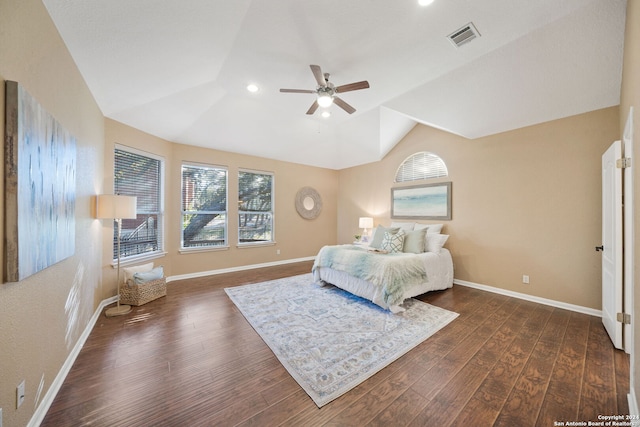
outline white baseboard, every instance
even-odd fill
[[[27,426],[30,427],[38,427],[42,422],[62,385],[91,332],[103,310],[108,305],[117,302],[117,295],[102,301],[96,310],[70,353],[61,368],[48,390],[39,404]]]
[[[288,264],[306,261],[311,261],[315,260],[315,256],[301,258],[291,259],[280,261],[257,264],[234,267],[200,272],[180,275],[170,276],[166,278],[166,282],[195,278],[203,277],[220,274],[247,270]]]
[[[507,290],[486,285],[479,284],[462,280],[454,279],[454,284],[465,286],[503,295],[551,306],[598,317],[602,317],[602,311],[590,308],[567,303],[521,293]]]

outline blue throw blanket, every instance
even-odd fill
[[[338,246],[324,246],[317,255],[312,271],[319,267],[328,268],[344,272],[350,275],[372,283],[382,291],[384,301],[390,306],[403,303],[403,286],[426,283],[427,277],[424,262],[418,255],[406,253],[383,254],[369,251],[367,249],[352,245],[340,245]]]

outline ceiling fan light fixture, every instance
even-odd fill
[[[319,106],[325,108],[330,106],[333,102],[333,97],[328,93],[320,93],[319,92],[317,101]]]
[[[370,86],[367,80],[338,86],[337,87],[329,81],[329,73],[322,73],[320,66],[316,65],[310,65],[311,70],[317,83],[316,90],[292,89],[287,89],[281,88],[279,92],[290,93],[310,93],[316,95],[316,99],[306,113],[308,115],[314,114],[319,107],[326,108],[335,103],[340,108],[349,114],[353,114],[356,110],[341,98],[335,95],[346,92],[369,88]]]

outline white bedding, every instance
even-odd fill
[[[411,255],[419,258],[423,263],[427,277],[426,281],[403,287],[401,301],[434,290],[440,290],[452,287],[453,283],[453,264],[450,252],[443,247],[439,253],[427,252]],[[370,282],[333,268],[315,266],[313,272],[314,280],[322,285],[329,283],[356,295],[365,298],[382,307],[396,313],[404,310],[401,306],[401,302],[396,304],[388,305],[385,301],[382,289]]]

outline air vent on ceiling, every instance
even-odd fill
[[[470,23],[457,30],[448,36],[449,40],[457,47],[469,42],[478,37],[480,37],[480,34],[473,24],[474,23]]]

